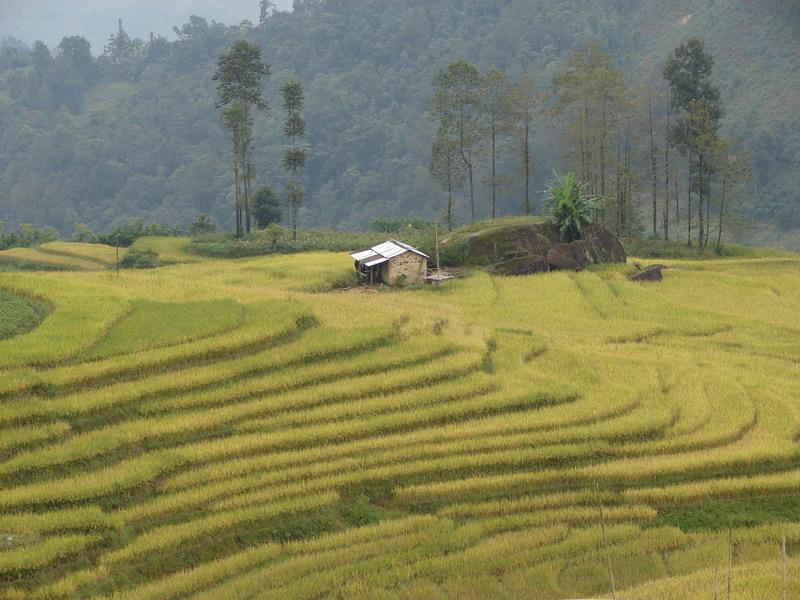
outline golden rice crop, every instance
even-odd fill
[[[628,283],[620,267],[510,279],[475,273],[440,287],[373,293],[319,291],[331,275],[351,268],[350,259],[330,252],[228,261],[202,260],[144,272],[86,271],[0,274],[0,286],[48,301],[55,310],[36,330],[0,344],[0,532],[13,536],[5,548],[0,534],[0,596],[54,598],[105,596],[129,598],[239,597],[270,592],[274,597],[524,596],[534,589],[544,600],[607,594],[606,544],[621,598],[663,590],[666,598],[705,593],[714,567],[727,565],[727,503],[744,502],[764,524],[732,530],[736,577],[743,597],[775,591],[778,542],[786,535],[791,570],[800,524],[768,512],[778,494],[793,502],[800,485],[798,477],[800,282],[795,258],[671,262],[666,280],[652,287]],[[56,244],[38,251],[43,255],[103,264],[110,249]],[[186,239],[142,240],[168,261],[187,262]],[[717,525],[688,532],[662,524],[705,509],[702,518]]]
[[[82,552],[88,547],[100,541],[101,537],[97,535],[67,535],[49,538],[37,543],[7,550],[0,551],[0,577],[5,577],[12,574],[40,569],[71,555],[75,555]]]
[[[95,260],[70,254],[44,251],[34,247],[28,248],[18,247],[0,251],[0,262],[22,263],[44,269],[84,270],[88,271],[104,269],[105,265]]]
[[[53,241],[42,244],[38,247],[39,250],[48,254],[61,255],[96,262],[106,267],[115,266],[118,248],[104,244],[74,242]],[[126,249],[119,249],[119,255],[120,259],[124,256]]]
[[[100,531],[111,527],[111,520],[109,515],[96,506],[83,507],[42,512],[8,513],[0,515],[0,532],[7,533],[24,533],[28,532],[49,533],[72,530],[89,531]]]

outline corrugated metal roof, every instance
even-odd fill
[[[388,261],[390,259],[385,257],[381,257],[364,263],[366,267],[371,267]]]
[[[392,240],[392,242],[404,248],[409,251],[425,257],[426,258],[430,258],[429,256],[415,248],[409,245],[402,242],[396,240]]]
[[[351,254],[351,256],[355,261],[363,262],[368,266],[374,266],[394,257],[410,251],[426,258],[431,258],[425,254],[409,245],[395,240],[388,240],[388,241],[363,251]]]
[[[357,261],[361,261],[375,255],[374,251],[370,250],[363,251],[351,254],[352,258]]]
[[[407,251],[408,250],[390,240],[388,241],[373,247],[372,250],[386,258],[391,258]]]

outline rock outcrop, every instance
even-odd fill
[[[595,262],[606,263],[626,263],[626,255],[623,247],[618,238],[607,229],[601,225],[597,224],[590,224],[583,228],[582,237],[593,253],[595,258]]]
[[[490,268],[492,273],[500,275],[523,275],[546,272],[550,270],[550,266],[544,255],[535,255],[513,256],[494,265]]]
[[[546,259],[552,271],[553,270],[564,270],[579,271],[583,269],[587,263],[585,258],[570,244],[559,243],[549,249],[546,255]]]
[[[550,222],[491,226],[471,234],[465,238],[444,240],[443,245],[445,252],[457,249],[461,263],[487,267],[490,272],[503,275],[523,275],[558,270],[579,271],[592,264],[607,262],[624,263],[626,258],[624,250],[618,239],[603,226],[594,224],[585,227],[581,239],[568,243],[562,243],[555,227]]]
[[[511,225],[499,227],[491,227],[467,236],[468,251],[467,260],[469,264],[487,266],[496,264],[515,257],[537,255],[544,256],[551,247],[559,241],[557,232],[551,224],[536,224]]]
[[[662,265],[658,264],[649,266],[630,275],[629,278],[631,281],[648,282],[658,282],[663,280],[663,276],[662,271],[665,267]]]

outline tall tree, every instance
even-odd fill
[[[452,231],[454,219],[453,212],[453,191],[462,179],[464,172],[464,166],[460,156],[458,140],[449,136],[446,129],[439,127],[436,137],[432,145],[429,166],[429,170],[432,176],[440,183],[447,193],[446,210],[446,219],[448,230]]]
[[[707,243],[707,217],[708,205],[704,204],[704,198],[707,202],[710,192],[710,178],[713,168],[712,158],[718,144],[717,127],[712,118],[706,104],[701,101],[693,101],[689,117],[688,134],[686,141],[692,148],[697,161],[695,171],[694,185],[698,195],[698,246],[703,249]]]
[[[481,79],[481,111],[486,117],[486,129],[489,140],[490,152],[490,161],[491,213],[492,219],[496,218],[497,210],[497,189],[498,185],[497,168],[497,156],[498,134],[506,120],[507,114],[509,87],[505,73],[496,68],[488,71]]]
[[[265,185],[260,187],[255,191],[253,213],[257,225],[261,230],[274,223],[280,223],[282,216],[280,206],[281,202],[279,197],[271,187]]]
[[[283,158],[283,166],[291,176],[286,191],[286,201],[290,210],[293,232],[293,240],[296,240],[298,210],[303,201],[305,193],[299,178],[299,171],[304,167],[307,156],[307,149],[298,142],[305,137],[305,122],[302,116],[302,111],[304,100],[304,92],[301,82],[294,80],[287,80],[281,88],[286,116],[284,124],[284,133],[290,141],[290,145],[286,147]]]
[[[734,213],[734,203],[737,198],[749,195],[751,182],[754,176],[754,167],[752,158],[748,152],[739,146],[732,140],[723,140],[719,145],[719,153],[715,160],[720,186],[720,196],[717,229],[717,237],[715,246],[718,251],[721,246],[723,237],[723,225],[727,226]]]
[[[274,12],[276,7],[274,3],[270,0],[260,0],[259,5],[260,10],[259,17],[259,24],[264,25],[268,19]]]
[[[216,106],[223,109],[223,123],[231,133],[235,190],[236,224],[236,236],[241,237],[243,230],[249,234],[251,225],[250,212],[250,184],[255,175],[251,158],[252,144],[253,109],[265,111],[269,108],[263,96],[263,78],[269,74],[270,67],[262,61],[260,47],[246,40],[237,40],[228,52],[219,55],[213,81],[217,81],[217,97]]]
[[[704,196],[708,190],[708,178],[712,170],[712,165],[708,164],[708,151],[715,144],[720,119],[723,113],[719,90],[711,81],[713,58],[706,50],[703,41],[697,38],[691,38],[674,49],[666,61],[663,74],[670,87],[671,104],[676,114],[676,122],[671,133],[671,141],[688,157],[689,181],[689,206],[692,190],[699,193],[698,212],[698,243],[701,248],[705,246],[704,232]],[[688,221],[691,228],[691,208]]]
[[[554,113],[567,121],[567,147],[572,158],[576,160],[581,180],[586,182],[589,193],[605,198],[608,194],[609,169],[613,164],[616,175],[616,201],[617,225],[621,232],[625,225],[627,184],[632,180],[627,175],[626,166],[628,153],[622,154],[621,148],[630,146],[629,134],[632,129],[630,123],[636,107],[628,90],[622,73],[614,66],[612,57],[604,51],[597,42],[570,52],[565,71],[553,78],[555,100]],[[616,165],[609,159],[609,138],[616,138],[618,150]]]
[[[649,137],[650,145],[651,169],[652,197],[652,235],[654,239],[657,235],[657,193],[658,177],[656,153],[657,149],[655,139],[653,120],[652,93],[649,89],[647,101],[648,107]]]
[[[530,215],[535,209],[531,195],[531,187],[534,181],[534,164],[531,152],[531,146],[535,115],[539,100],[539,94],[532,79],[524,74],[511,88],[508,98],[508,124],[511,134],[517,139],[521,150],[520,155],[520,168],[524,192],[522,208],[525,215]]]
[[[670,199],[670,146],[668,141],[669,137],[670,123],[670,107],[668,104],[667,109],[664,140],[665,180],[664,212],[663,213],[663,225],[665,240],[669,241],[669,221]]]
[[[475,220],[474,160],[480,138],[481,120],[481,105],[480,101],[481,79],[477,68],[465,60],[458,60],[441,69],[436,75],[434,81],[433,113],[442,127],[449,132],[453,132],[458,140],[460,156],[468,175],[471,220]]]

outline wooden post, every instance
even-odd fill
[[[437,274],[439,273],[440,269],[439,243],[438,234],[438,223],[435,223],[435,244],[436,262],[436,266]]]
[[[719,591],[718,570],[718,566],[715,566],[714,575],[714,579],[713,596],[714,600],[719,600]]]
[[[781,600],[788,600],[787,579],[787,564],[786,541],[786,537],[784,534],[782,537],[782,586]]]
[[[733,558],[732,528],[729,525],[728,546],[728,566],[727,589],[727,593],[726,600],[730,600],[732,595],[732,580]]]
[[[601,529],[603,542],[606,556],[607,566],[611,588],[612,596],[612,600],[616,600],[615,582],[614,579],[610,554],[606,533],[604,521],[604,517],[602,501],[599,491],[599,487],[595,486],[598,499],[598,505],[600,516]]]
[[[115,245],[116,267],[116,272],[118,276],[119,274],[119,245],[118,236],[119,235],[115,236]]]

